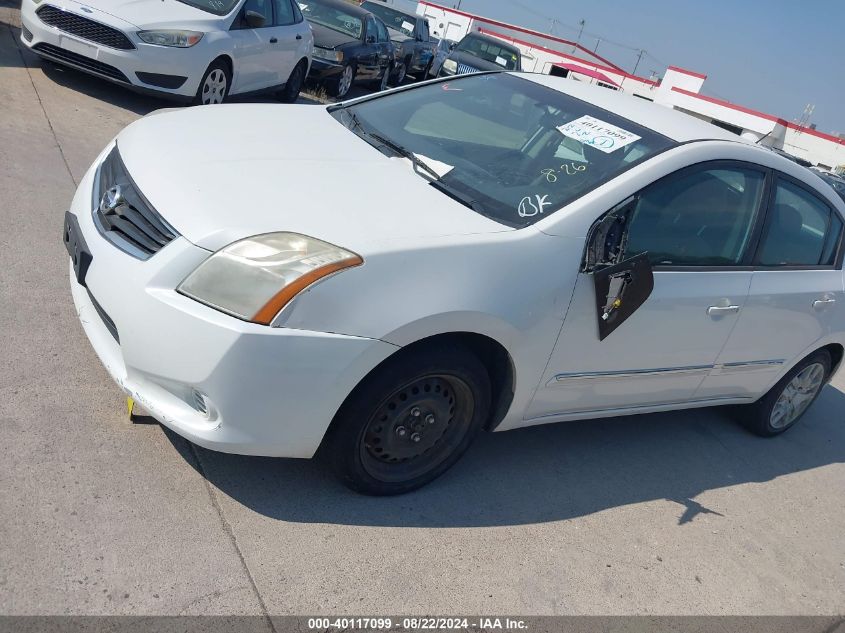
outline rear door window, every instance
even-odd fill
[[[756,265],[769,267],[790,266],[831,266],[835,264],[842,232],[842,221],[833,209],[805,187],[781,177],[777,181],[757,256]]]

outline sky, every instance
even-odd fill
[[[598,53],[630,72],[634,69],[639,49],[647,50],[637,69],[637,75],[648,76],[654,70],[660,77],[668,64],[707,74],[702,93],[736,103],[793,121],[799,120],[808,103],[815,104],[815,109],[810,119],[821,131],[845,133],[845,0],[649,0],[460,0],[460,8],[465,11],[547,32],[566,39],[576,39],[580,20],[586,20],[580,43],[592,50],[598,42]],[[445,6],[456,6],[459,0],[432,0]]]

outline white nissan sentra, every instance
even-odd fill
[[[501,431],[543,423],[718,405],[734,405],[740,419],[759,435],[773,436],[795,425],[839,365],[845,341],[842,201],[819,177],[780,156],[679,112],[593,86],[549,76],[491,73],[434,81],[331,106],[240,105],[204,107],[151,115],[129,126],[104,150],[81,183],[65,222],[73,299],[92,346],[121,388],[164,425],[201,446],[231,453],[306,458],[321,453],[349,486],[369,494],[401,493],[425,484],[454,464],[481,430]]]
[[[139,91],[202,104],[221,103],[230,95],[273,90],[285,102],[295,101],[308,73],[313,45],[313,35],[295,0],[21,0],[21,41],[39,56]]]

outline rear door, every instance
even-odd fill
[[[766,220],[754,261],[754,268],[747,302],[712,375],[702,385],[697,396],[755,397],[766,391],[779,375],[808,353],[820,345],[820,341],[831,332],[834,320],[841,321],[845,303],[843,294],[842,251],[843,219],[830,204],[805,184],[778,173],[770,196]]]
[[[702,381],[710,372],[744,308],[752,274],[750,265],[751,247],[766,192],[766,170],[754,165],[732,161],[701,163],[662,178],[610,211],[594,228],[588,242],[588,254],[610,248],[629,264],[621,276],[614,274],[613,266],[604,269],[589,266],[588,259],[578,278],[566,317],[545,373],[526,417],[535,418],[576,413],[587,413],[691,401]],[[649,281],[636,257],[644,253],[651,265],[653,289],[648,293]],[[627,296],[624,285],[630,282],[632,292]]]
[[[266,62],[270,69],[270,81],[265,87],[281,85],[286,82],[295,64],[298,60],[297,53],[302,37],[291,0],[272,0],[274,12],[274,25],[269,30],[269,45],[266,50]]]

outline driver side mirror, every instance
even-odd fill
[[[453,51],[456,47],[457,46],[457,42],[453,42],[449,44],[449,51]]]
[[[371,44],[376,42],[376,37],[373,35],[367,35],[366,38],[365,42]]]
[[[246,10],[244,16],[244,21],[248,27],[254,29],[258,28],[262,28],[266,25],[266,21],[265,16],[255,11],[251,10]]]

